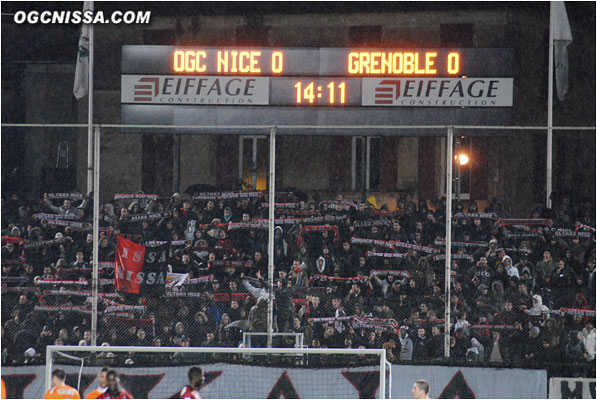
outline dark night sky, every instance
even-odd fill
[[[545,16],[547,25],[549,13],[549,2],[396,2],[391,2],[95,2],[95,9],[109,13],[115,10],[152,10],[152,16],[235,15],[333,13],[422,11],[479,10],[500,10],[507,8],[514,10],[523,9],[527,12]],[[83,1],[73,2],[2,2],[2,59],[4,63],[17,61],[62,61],[74,59],[76,49],[71,44],[77,42],[80,25],[59,26],[14,24],[12,14],[17,11],[41,10],[81,10]],[[595,2],[565,2],[574,36],[579,34],[595,36]],[[44,36],[53,37],[51,41],[40,41],[40,29],[44,29]]]
[[[95,2],[96,9],[105,11],[122,10],[150,10],[157,15],[188,15],[192,14],[217,15],[256,13],[264,13],[268,14],[283,13],[299,14],[304,13],[344,13],[370,11],[377,12],[415,11],[436,10],[452,10],[501,9],[505,7],[517,8],[539,13],[548,11],[549,2]],[[18,10],[79,10],[82,6],[81,2],[2,2],[2,13],[13,13]],[[570,17],[575,19],[582,18],[594,21],[595,9],[595,2],[565,2]]]

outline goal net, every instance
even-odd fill
[[[114,370],[118,373],[122,387],[136,398],[174,398],[188,382],[187,373],[192,366],[200,366],[204,372],[205,381],[199,392],[203,398],[225,399],[243,398],[389,398],[391,387],[391,365],[386,359],[384,349],[326,349],[296,348],[212,348],[170,347],[102,346],[48,346],[46,362],[46,390],[50,385],[51,372],[58,367],[67,373],[67,384],[78,388],[83,397],[98,387],[98,374],[103,367]]]

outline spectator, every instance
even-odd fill
[[[556,269],[556,264],[551,255],[550,251],[544,251],[542,260],[536,264],[537,276],[539,279],[544,280],[548,283],[551,276],[552,271]]]
[[[399,358],[400,360],[407,361],[412,360],[413,352],[414,348],[412,340],[409,336],[407,332],[407,326],[401,326],[399,332],[400,353]]]
[[[583,341],[584,346],[587,354],[586,361],[592,363],[595,361],[596,342],[595,323],[595,319],[588,319],[585,323],[585,327],[581,333]]]
[[[134,345],[137,346],[150,346],[152,342],[151,338],[147,337],[147,335],[145,329],[141,328],[139,328],[136,332],[136,336],[137,340],[136,340]]]
[[[529,314],[532,315],[540,315],[549,311],[549,308],[543,304],[542,298],[540,295],[536,294],[532,296],[533,305],[529,310]]]
[[[566,362],[574,365],[571,369],[572,376],[578,377],[583,374],[583,369],[580,365],[587,361],[589,356],[583,343],[581,333],[578,331],[574,330],[569,332],[568,341],[565,347],[564,356]]]
[[[428,344],[429,352],[429,356],[432,358],[439,358],[443,357],[444,353],[444,336],[440,329],[438,325],[433,325],[431,329],[431,336],[429,340],[429,346]]]
[[[539,336],[540,332],[540,328],[536,326],[530,327],[528,341],[526,342],[525,347],[524,358],[529,361],[534,361],[537,359],[542,343],[541,339]]]
[[[66,215],[70,215],[75,216],[77,213],[77,208],[72,205],[72,199],[64,199],[62,205],[58,207],[54,206],[50,200],[45,196],[44,202],[48,209],[52,211],[57,214]],[[85,200],[83,204],[86,204],[86,200]]]
[[[458,328],[454,330],[453,342],[453,346],[451,345],[451,357],[458,359],[465,359],[467,350],[470,346],[470,341],[465,337],[464,332],[462,328]]]
[[[489,358],[488,360],[493,363],[502,363],[506,361],[510,358],[509,350],[505,343],[505,341],[502,337],[502,335],[499,331],[495,330],[493,332],[493,341],[488,353]]]
[[[305,343],[326,347],[390,346],[393,334],[374,334],[374,329],[353,327],[349,321],[316,322],[312,319],[357,315],[364,318],[382,318],[372,323],[386,324],[393,319],[416,333],[412,339],[404,329],[398,333],[396,358],[421,360],[427,357],[443,357],[443,337],[436,314],[443,314],[443,259],[434,260],[444,249],[433,244],[437,236],[441,238],[444,228],[438,224],[446,210],[441,206],[433,213],[424,201],[416,209],[412,203],[400,200],[398,214],[379,213],[362,202],[354,212],[338,207],[325,207],[323,214],[347,217],[330,223],[338,231],[307,233],[296,249],[298,226],[284,224],[276,233],[274,330],[305,333]],[[173,272],[189,273],[191,280],[173,289],[174,297],[126,294],[100,302],[100,311],[108,300],[124,306],[141,306],[142,310],[126,310],[128,318],[105,315],[98,323],[98,339],[118,346],[156,342],[160,345],[234,345],[236,341],[225,328],[231,321],[248,319],[249,329],[267,330],[267,301],[247,297],[229,298],[228,293],[241,293],[237,279],[242,276],[254,286],[247,288],[257,298],[267,293],[268,263],[264,253],[267,241],[264,229],[228,229],[224,223],[240,218],[245,223],[267,214],[260,202],[247,199],[190,202],[176,193],[170,200],[120,207],[121,218],[110,217],[111,204],[104,205],[100,249],[101,262],[114,262],[116,233],[138,242],[191,237],[197,246],[171,246]],[[455,236],[464,241],[488,241],[488,246],[457,248],[453,267],[451,303],[454,328],[451,357],[462,360],[472,345],[487,360],[495,348],[490,324],[505,325],[497,342],[499,355],[503,360],[548,360],[551,354],[564,354],[570,344],[569,332],[586,330],[586,316],[540,314],[563,307],[594,311],[595,297],[594,241],[566,235],[521,239],[509,233],[523,232],[516,225],[492,229],[484,218],[455,218]],[[71,236],[73,243],[22,250],[20,242],[3,243],[3,260],[25,257],[27,264],[3,265],[3,277],[23,279],[31,283],[6,282],[11,288],[21,286],[63,291],[90,290],[89,286],[37,284],[40,279],[91,279],[87,271],[65,276],[64,267],[88,269],[93,247],[91,233],[73,232],[43,220],[29,220],[29,215],[46,204],[15,204],[11,219],[2,225],[4,233],[35,241]],[[3,349],[12,356],[48,343],[89,343],[89,314],[71,311],[67,307],[86,307],[85,296],[2,291]],[[395,246],[395,251],[408,254],[404,258],[372,257],[367,254],[387,252],[378,241],[373,245],[350,242],[359,237],[432,245],[434,254]],[[130,222],[127,215],[172,210],[173,217],[160,220],[156,225],[152,221]],[[114,277],[111,266],[103,264],[100,291],[111,294],[115,290],[105,281]],[[320,216],[317,205],[303,203],[291,217]],[[582,337],[588,360],[592,359],[590,348],[592,327]],[[35,306],[63,306],[61,312],[34,310]],[[152,342],[152,331],[144,324],[153,319],[157,335]],[[529,332],[515,327],[533,325],[541,331],[537,338],[533,327]],[[489,208],[504,211],[498,200]],[[82,208],[76,211],[77,218],[86,218]],[[370,275],[371,269],[390,271]],[[475,204],[470,204],[468,212],[476,212]],[[362,221],[366,227],[355,226],[355,220]],[[214,334],[212,341],[206,340],[206,333]],[[359,281],[340,279],[360,276]],[[213,223],[224,224],[216,227],[201,225]],[[110,362],[117,366],[119,355]],[[461,203],[455,211],[467,209]],[[313,273],[325,276],[313,280]],[[317,265],[312,256],[321,257]],[[575,215],[570,206],[567,215]]]
[[[412,358],[416,360],[417,359],[424,359],[429,358],[430,354],[430,350],[429,341],[426,335],[426,329],[423,327],[419,327],[417,330],[417,336],[414,342],[413,349]]]

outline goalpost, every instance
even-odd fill
[[[67,372],[67,383],[75,387],[79,380],[82,397],[98,386],[97,376],[102,367],[116,370],[120,377],[122,386],[136,398],[169,398],[176,395],[188,382],[187,373],[192,366],[200,366],[204,372],[205,382],[199,391],[204,398],[390,398],[391,388],[391,365],[386,359],[386,349],[324,349],[302,348],[214,348],[117,346],[48,346],[45,366],[46,390],[50,387],[52,370],[59,368]]]

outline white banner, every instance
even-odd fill
[[[432,107],[511,107],[513,103],[513,78],[386,78],[362,78],[362,106]]]
[[[426,379],[430,384],[430,398],[484,398],[488,399],[509,398],[547,398],[547,370],[504,369],[490,368],[423,366],[408,366],[392,365],[392,398],[412,398],[411,390],[414,382],[419,379]]]
[[[269,105],[269,77],[205,76],[168,75],[121,75],[121,103],[177,105]]]
[[[203,364],[206,380],[199,393],[204,398],[371,398],[379,396],[379,370],[374,367],[317,369],[295,368],[281,368],[220,364]],[[419,379],[427,379],[431,385],[430,398],[547,398],[547,374],[545,370],[536,370],[392,365],[392,398],[412,398],[410,391],[414,382]],[[136,398],[167,398],[183,388],[187,381],[187,373],[190,366],[180,367],[156,367],[150,368],[138,367],[116,368],[120,375],[123,386]],[[44,366],[2,367],[2,373],[10,398],[42,398],[44,393]],[[81,382],[81,391],[83,396],[97,387],[96,376],[101,367],[84,367]],[[61,366],[67,373],[67,384],[76,386],[79,366]]]
[[[596,399],[596,378],[551,378],[549,381],[549,398],[566,399],[570,398],[585,399]]]

